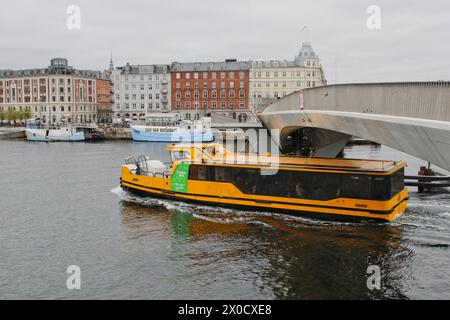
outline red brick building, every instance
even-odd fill
[[[112,123],[113,113],[112,106],[113,108],[112,84],[109,79],[97,79],[96,83],[97,101],[97,110],[98,114],[97,117],[99,123]]]
[[[181,113],[185,119],[195,119],[213,112],[236,113],[249,111],[249,74],[250,66],[248,62],[241,62],[234,60],[227,60],[223,62],[197,63],[173,63],[171,69],[171,99],[172,111]]]

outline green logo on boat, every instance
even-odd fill
[[[188,186],[189,168],[189,164],[187,163],[182,163],[178,165],[176,170],[172,176],[171,181],[171,190],[175,192],[186,193],[188,192]]]

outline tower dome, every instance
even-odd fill
[[[316,59],[318,58],[314,51],[313,50],[310,42],[303,42],[299,54],[296,56],[294,61],[296,66],[305,66],[305,59]]]

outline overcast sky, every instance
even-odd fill
[[[62,0],[17,0],[2,2],[0,6],[0,69],[22,69],[48,66],[51,57],[66,57],[74,68],[99,70],[107,68],[111,51],[116,67],[128,62],[135,64],[145,64],[204,61],[220,61],[226,58],[249,59],[293,59],[298,52],[302,41],[309,40],[320,57],[329,83],[397,81],[450,80],[450,0],[402,1],[359,0],[349,1],[315,0],[306,1],[294,0],[167,0],[161,1],[145,0],[108,1]],[[68,5],[78,5],[81,10],[81,30],[71,30],[67,28],[67,9]],[[370,15],[365,12],[370,4],[381,8],[381,30],[368,30],[366,23]],[[307,24],[309,33],[300,31]]]

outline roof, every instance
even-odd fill
[[[295,61],[294,61],[297,66],[304,66],[305,64],[305,59],[318,59],[318,57],[313,50],[310,42],[303,42],[302,46],[298,55],[296,56]]]
[[[133,75],[154,74],[160,74],[169,73],[170,71],[170,66],[168,65],[130,65],[128,62],[125,66],[116,68],[116,70],[122,71],[121,72],[121,74],[128,75]]]
[[[172,63],[172,72],[194,72],[199,71],[197,72],[218,71],[218,72],[225,71],[245,71],[250,69],[250,63],[247,61],[228,60],[223,62],[202,62],[182,63],[176,62]]]
[[[107,75],[101,71],[87,70],[79,70],[67,65],[67,59],[61,58],[53,58],[51,61],[51,65],[46,68],[41,68],[18,70],[0,70],[0,77],[8,78],[21,77],[45,76],[50,75],[73,75],[81,77],[85,77],[99,79],[108,79]]]
[[[281,170],[299,170],[332,171],[340,171],[360,173],[389,174],[398,170],[406,166],[405,161],[393,161],[371,160],[327,158],[316,158],[292,156],[271,157],[252,154],[248,155],[244,154],[236,154],[223,148],[223,157],[213,160],[206,158],[208,160],[203,164],[247,167],[252,167],[259,166],[271,170],[270,166],[277,166]],[[172,144],[168,145],[168,150],[180,150],[193,148],[222,147],[220,144],[214,143],[205,144],[203,143],[195,143],[193,144]],[[191,161],[193,164],[199,162]]]
[[[253,155],[235,154],[230,153],[225,159],[226,161],[221,160],[212,162],[208,161],[208,164],[228,165],[247,166],[252,167],[259,166],[270,170],[274,166],[281,170],[299,170],[330,171],[351,172],[365,174],[369,173],[380,174],[390,174],[406,166],[406,162],[402,161],[359,160],[357,159],[340,159],[320,158],[298,157],[290,156],[270,157]]]

